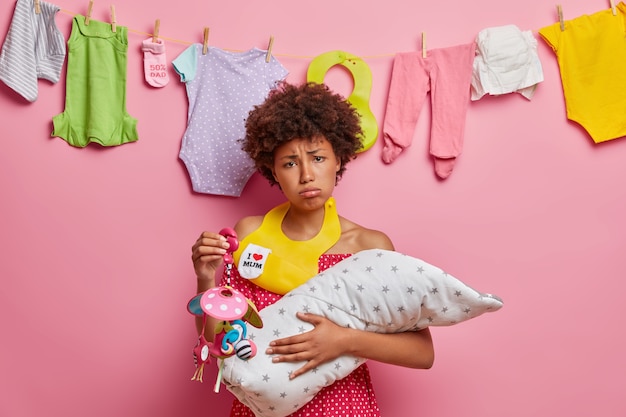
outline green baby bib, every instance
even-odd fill
[[[307,73],[307,81],[322,84],[329,69],[336,65],[341,65],[348,69],[352,76],[354,81],[354,88],[347,100],[356,110],[360,118],[360,122],[363,133],[361,140],[363,146],[359,152],[367,151],[375,142],[378,136],[378,126],[375,118],[369,106],[369,101],[372,84],[372,75],[368,66],[361,58],[343,51],[331,51],[315,57],[309,65]]]

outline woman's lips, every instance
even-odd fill
[[[316,188],[312,189],[309,188],[309,189],[302,190],[299,194],[303,197],[309,198],[318,196],[321,192],[321,190]]]

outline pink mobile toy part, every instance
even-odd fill
[[[251,340],[247,339],[247,322],[260,329],[263,324],[253,303],[240,292],[230,287],[230,280],[233,264],[233,258],[232,254],[239,246],[236,233],[232,228],[224,228],[220,232],[227,240],[230,245],[224,256],[224,265],[222,285],[208,290],[195,296],[188,302],[187,309],[192,314],[203,317],[202,331],[193,352],[194,360],[196,367],[192,380],[203,382],[204,365],[210,362],[210,356],[220,359],[218,377],[213,391],[219,392],[223,363],[223,359],[235,355],[244,361],[252,358],[256,353],[256,346]],[[220,321],[216,324],[214,342],[208,342],[204,336],[204,329],[206,325],[207,315]]]

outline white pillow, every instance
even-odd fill
[[[260,314],[264,325],[261,329],[249,328],[248,335],[258,347],[258,354],[247,362],[233,356],[224,360],[223,380],[228,390],[254,411],[257,417],[284,417],[294,412],[306,404],[324,387],[346,376],[364,362],[363,358],[343,356],[290,381],[289,374],[303,363],[271,363],[272,356],[264,353],[270,341],[311,330],[313,326],[296,318],[296,312],[301,311],[326,316],[338,325],[382,333],[388,333],[419,330],[431,326],[449,326],[501,308],[503,304],[497,296],[478,292],[440,269],[421,260],[398,252],[378,249],[360,251],[312,278],[306,283],[288,293],[276,303],[261,310]]]

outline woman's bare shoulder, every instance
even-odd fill
[[[345,218],[340,217],[342,233],[340,240],[333,248],[333,252],[338,253],[354,253],[362,250],[373,249],[379,249],[394,250],[393,242],[384,232],[377,230],[364,227]]]
[[[243,240],[244,238],[255,230],[259,228],[262,223],[264,216],[260,215],[255,216],[249,216],[241,218],[235,225],[235,230],[237,234],[239,240]]]

